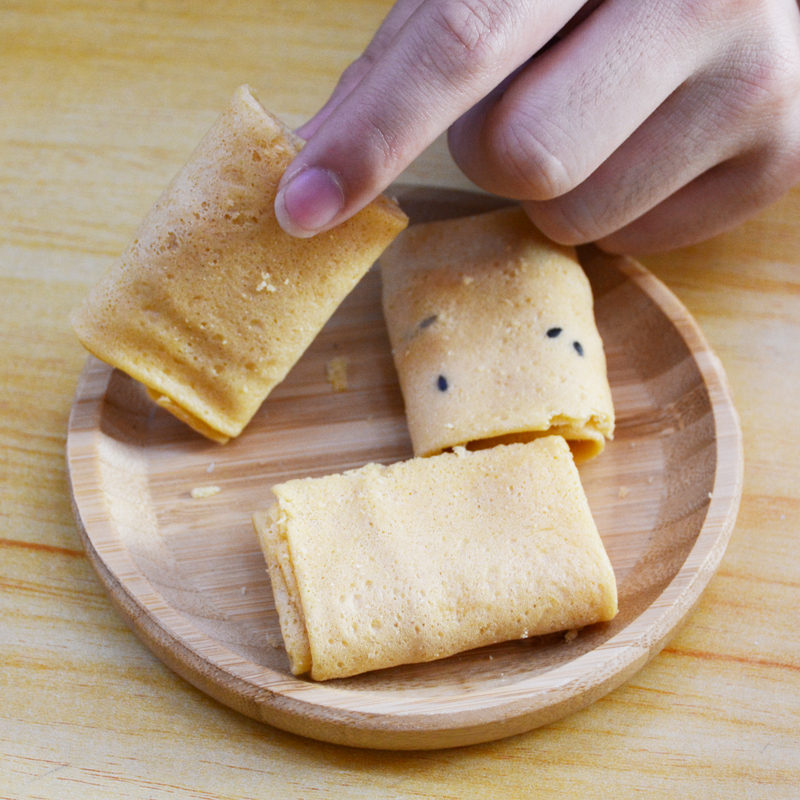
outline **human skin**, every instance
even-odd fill
[[[340,224],[381,192],[444,130],[455,162],[470,179],[488,191],[520,201],[531,219],[547,236],[565,245],[595,241],[607,251],[643,254],[693,244],[732,227],[767,206],[800,181],[800,10],[795,0],[519,0],[398,0],[364,53],[343,74],[329,101],[298,133],[309,141],[283,177],[276,202],[277,219],[289,234],[306,237]]]

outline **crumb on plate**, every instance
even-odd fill
[[[334,391],[339,392],[344,391],[348,388],[347,367],[348,361],[346,357],[340,356],[332,359],[326,363],[326,381],[331,384]]]

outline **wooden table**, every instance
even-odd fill
[[[125,245],[133,229],[239,84],[251,83],[265,105],[295,124],[322,104],[341,70],[358,54],[389,6],[388,0],[272,0],[125,2],[27,0],[0,4],[0,235],[2,516],[0,571],[0,798],[54,798],[563,797],[791,798],[800,794],[800,546],[800,188],[734,232],[699,246],[643,261],[692,311],[727,370],[743,425],[746,461],[744,495],[737,525],[721,568],[686,627],[656,659],[626,684],[582,712],[534,732],[491,744],[425,753],[360,751],[311,741],[261,725],[218,704],[169,671],[128,630],[112,609],[82,550],[70,507],[64,458],[67,417],[85,354],[69,329],[66,315]],[[462,183],[438,146],[406,177],[455,185]]]

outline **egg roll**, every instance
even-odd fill
[[[520,207],[512,207],[470,217],[413,225],[396,239],[379,260],[383,284],[383,305],[415,455],[428,456],[456,446],[479,448],[555,434],[566,437],[578,462],[598,455],[614,432],[614,411],[603,346],[595,321],[591,287],[573,248],[556,245],[536,229]]]
[[[569,447],[561,436],[549,436],[524,444],[503,445],[474,452],[462,448],[430,458],[417,458],[387,466],[373,463],[339,475],[291,480],[271,488],[278,501],[254,515],[255,528],[266,559],[291,671],[322,681],[404,664],[431,661],[484,645],[571,629],[612,619],[618,610],[615,575],[593,520]]]
[[[240,434],[272,389],[281,382],[341,302],[393,238],[407,225],[407,217],[393,201],[381,196],[344,224],[309,239],[294,238],[281,231],[273,210],[279,179],[304,142],[259,104],[249,88],[243,85],[140,225],[130,246],[72,315],[72,324],[82,344],[94,355],[143,383],[154,400],[206,437],[222,442]]]

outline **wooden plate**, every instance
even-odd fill
[[[294,477],[334,473],[373,461],[390,463],[412,454],[381,310],[379,273],[371,271],[347,299],[286,380],[272,394],[243,435],[224,447],[207,441],[150,402],[138,383],[91,357],[82,374],[70,420],[67,453],[76,518],[91,562],[120,613],[159,658],[201,690],[240,712],[283,729],[322,740],[370,748],[414,749],[457,746],[496,739],[546,724],[591,703],[630,677],[658,652],[692,608],[719,565],[734,523],[742,484],[741,435],[723,371],[688,312],[662,284],[634,261],[604,255],[590,246],[579,253],[594,290],[598,324],[604,340],[617,415],[617,436],[598,459],[581,467],[582,481],[618,579],[620,613],[612,623],[585,628],[571,642],[562,634],[486,647],[434,663],[401,667],[322,684],[290,675],[265,564],[251,525],[251,513],[271,503],[270,485]],[[416,188],[400,194],[413,220],[458,216],[498,205],[479,195]],[[347,358],[349,390],[335,393],[326,380],[326,364],[337,355]],[[218,486],[216,495],[193,500],[192,488]]]

